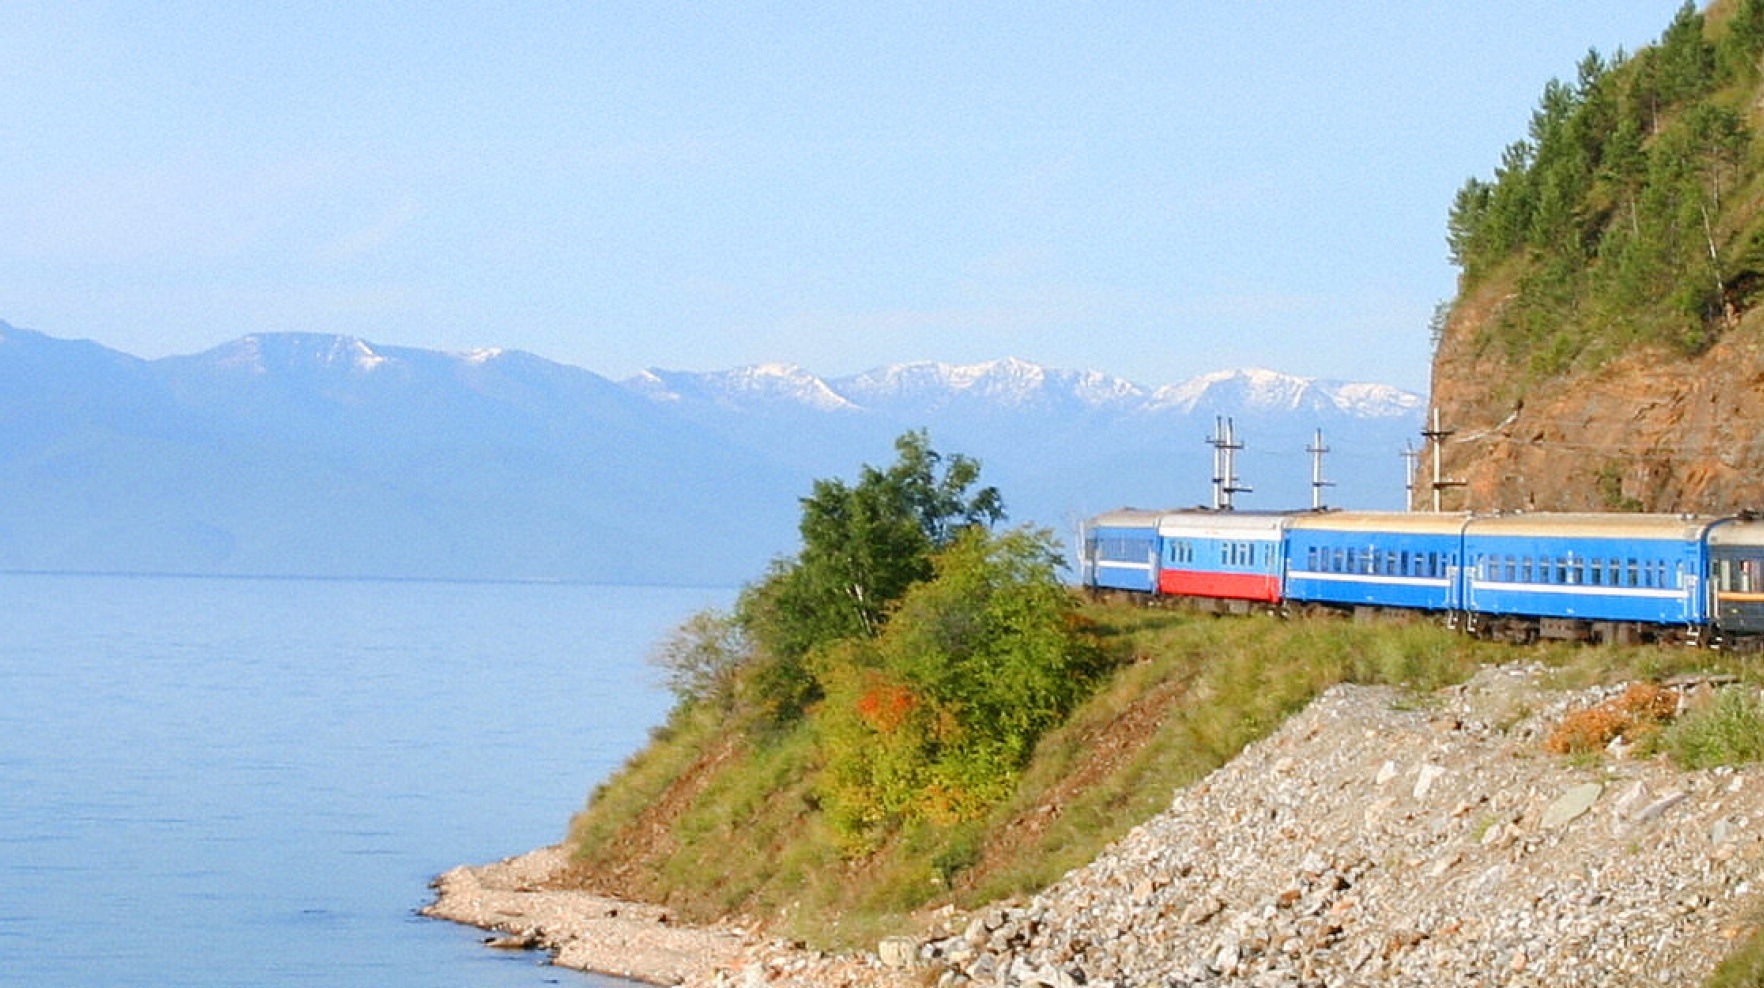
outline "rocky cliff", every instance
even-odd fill
[[[1437,347],[1433,368],[1432,407],[1446,436],[1441,447],[1441,478],[1462,484],[1441,489],[1444,509],[1650,511],[1723,513],[1764,506],[1764,323],[1755,312],[1699,358],[1683,358],[1658,349],[1637,349],[1590,372],[1563,375],[1520,389],[1521,375],[1492,348],[1481,343],[1505,299],[1498,284],[1460,299]],[[1412,507],[1431,507],[1432,451],[1421,463]]]

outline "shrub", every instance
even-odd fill
[[[725,706],[732,698],[736,673],[751,657],[752,649],[742,625],[729,614],[712,609],[695,614],[661,640],[649,655],[649,662],[662,672],[666,686],[682,704],[710,702]]]
[[[1754,687],[1730,687],[1720,691],[1713,699],[1691,709],[1663,738],[1663,746],[1675,761],[1688,768],[1697,769],[1764,760],[1764,705]]]
[[[1672,691],[1653,683],[1639,682],[1630,685],[1623,694],[1592,707],[1568,714],[1551,732],[1544,742],[1546,750],[1558,754],[1584,754],[1602,750],[1616,738],[1622,737],[1632,744],[1652,738],[1676,715],[1679,697]]]
[[[845,642],[818,655],[815,669],[825,699],[813,716],[826,744],[827,768],[822,793],[827,816],[855,853],[863,853],[903,822],[920,821],[948,824],[972,819],[1008,795],[1042,735],[1057,724],[1086,695],[1102,667],[1101,654],[1075,619],[1076,601],[1056,578],[1057,559],[1047,532],[1017,530],[997,535],[973,528],[934,559],[935,577],[910,589],[878,638]]]

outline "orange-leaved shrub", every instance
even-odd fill
[[[1677,715],[1679,694],[1656,683],[1638,682],[1632,684],[1621,694],[1594,706],[1570,713],[1561,720],[1545,739],[1544,746],[1550,752],[1560,754],[1581,754],[1601,750],[1620,737],[1632,744],[1652,738]]]

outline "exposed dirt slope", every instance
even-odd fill
[[[1497,286],[1461,302],[1439,345],[1433,368],[1433,399],[1443,429],[1453,430],[1443,447],[1443,477],[1465,483],[1443,491],[1442,508],[1482,510],[1631,510],[1720,513],[1764,506],[1764,320],[1752,318],[1701,357],[1691,360],[1640,350],[1592,372],[1559,377],[1518,394],[1516,371],[1478,344],[1484,324],[1497,315],[1500,300]],[[1430,507],[1431,460],[1424,461],[1415,507]]]

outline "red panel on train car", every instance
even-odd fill
[[[1252,573],[1228,573],[1201,571],[1164,569],[1159,573],[1159,591],[1164,594],[1271,602],[1279,601],[1279,580],[1271,575]]]

